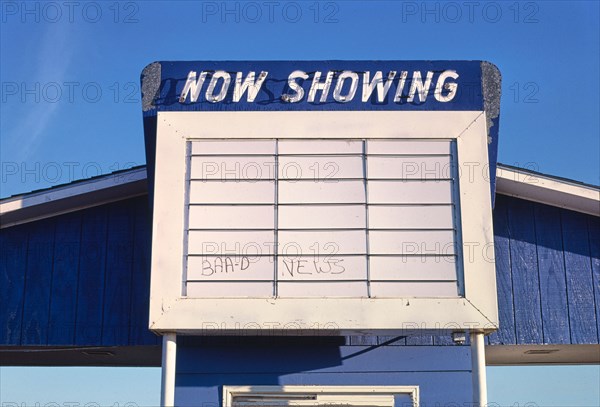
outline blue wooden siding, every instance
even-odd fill
[[[85,346],[130,346],[159,344],[158,338],[147,330],[150,258],[150,224],[147,197],[138,197],[0,230],[0,346]],[[600,316],[600,218],[506,196],[498,195],[494,213],[499,313],[501,329],[487,338],[490,345],[537,344],[599,344]],[[449,336],[420,335],[395,341],[394,345],[452,345]],[[347,345],[364,346],[383,344],[391,337],[353,337],[347,339]]]
[[[494,209],[495,256],[497,287],[497,294],[499,318],[501,328],[494,335],[492,343],[503,344],[512,344],[516,343],[515,315],[514,309],[512,285],[512,266],[510,252],[510,237],[508,225],[508,216],[507,211],[502,209],[503,201],[503,197],[496,197],[496,201]]]
[[[2,306],[0,308],[0,343],[12,345],[20,345],[22,329],[26,261],[28,249],[28,234],[24,227],[14,227],[0,231],[0,301]]]
[[[500,329],[488,337],[488,343],[492,345],[537,344],[599,344],[600,321],[600,223],[597,217],[510,197],[498,195],[494,210],[494,220],[500,325]]]
[[[534,208],[534,219],[536,232],[538,272],[540,279],[541,322],[543,327],[544,341],[555,344],[570,344],[570,336],[568,306],[566,293],[565,264],[562,247],[562,236],[560,211],[558,208],[537,204]]]
[[[593,281],[595,301],[596,319],[598,335],[600,341],[600,218],[596,217],[588,218],[588,229],[590,245],[591,260],[591,264],[593,275]]]
[[[54,238],[55,242],[52,275],[53,282],[50,293],[52,299],[50,303],[48,339],[48,344],[63,343],[73,343],[75,336],[75,321],[77,305],[79,254],[81,250],[80,232],[82,217],[82,212],[75,212],[64,216],[61,221],[57,221]]]
[[[2,306],[0,313],[0,346],[110,346],[155,345],[160,343],[159,338],[147,330],[149,293],[150,221],[146,196],[95,207],[4,229],[0,233],[0,297]]]
[[[176,406],[221,405],[222,385],[416,385],[420,387],[422,405],[466,405],[471,401],[472,393],[470,348],[457,346],[450,347],[428,346],[389,346],[377,347],[358,345],[349,345],[309,339],[285,340],[292,338],[242,341],[224,345],[199,344],[197,339],[182,337],[178,342],[176,384]]]

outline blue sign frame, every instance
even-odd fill
[[[187,61],[183,62],[159,62],[160,70],[160,88],[152,102],[152,110],[161,111],[280,111],[391,110],[452,110],[472,111],[483,110],[481,62],[477,61]],[[257,80],[261,72],[266,76],[256,97],[250,102],[246,96],[236,102],[233,98],[236,74],[245,80],[249,72],[255,72]],[[184,102],[180,99],[191,71],[197,81],[204,74],[203,87],[197,100],[191,101],[189,96]],[[207,98],[210,82],[216,72],[225,73],[215,80],[215,87],[223,90],[224,76],[231,80],[223,99],[217,101]],[[365,101],[362,94],[362,84],[376,84],[378,71],[382,88],[389,80],[389,86],[384,97],[379,99],[376,87]],[[333,98],[334,88],[341,78],[343,93],[347,95],[354,79],[358,81],[358,92],[348,101]],[[324,85],[329,77],[331,84],[324,99],[324,89],[318,89],[317,98],[310,102],[308,97],[311,86],[314,82]],[[455,94],[449,101],[439,101],[434,94],[439,82],[441,93],[446,95],[450,92],[449,85],[455,86]],[[295,103],[284,96],[297,94],[290,87],[290,80],[298,86],[305,97]],[[412,85],[429,85],[423,101],[418,94],[411,98]],[[455,78],[449,77],[450,72]]]

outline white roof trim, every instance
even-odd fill
[[[138,168],[63,186],[4,199],[0,203],[0,228],[7,227],[103,204],[142,195],[147,193],[146,168]],[[546,204],[600,217],[600,188],[582,185],[553,177],[498,165],[497,172],[497,193]]]
[[[528,171],[516,169],[499,165],[497,169],[497,182],[496,189],[497,193],[524,199],[593,215],[600,216],[600,188],[591,186],[583,185]]]
[[[33,221],[107,203],[142,195],[147,193],[146,168],[138,168],[131,170],[102,176],[42,191],[16,196],[0,201],[0,228]]]
[[[551,344],[541,345],[537,344],[525,345],[514,345],[485,345],[485,351],[486,365],[490,366],[515,365],[540,365],[563,364],[600,364],[600,345],[596,344],[585,344],[581,345],[563,344]]]

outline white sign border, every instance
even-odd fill
[[[156,159],[154,194],[149,328],[156,332],[176,332],[184,334],[258,334],[264,330],[316,334],[321,328],[335,334],[384,333],[410,330],[469,329],[473,331],[490,332],[498,329],[498,314],[493,242],[492,210],[489,181],[482,174],[488,168],[487,125],[485,113],[480,111],[358,111],[228,112],[158,112],[157,122]],[[464,256],[464,298],[189,298],[181,296],[185,259],[185,225],[186,155],[187,141],[205,138],[215,139],[248,138],[332,138],[355,139],[371,138],[456,139],[458,164],[463,173],[459,180],[461,210],[462,240],[472,246]],[[468,168],[478,168],[473,177]]]

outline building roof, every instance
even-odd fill
[[[11,196],[0,200],[0,227],[3,228],[40,219],[145,194],[147,193],[147,181],[146,166],[138,166],[130,169],[118,171],[30,192]],[[600,187],[564,178],[502,164],[497,165],[497,193],[589,214],[600,217]]]
[[[133,197],[146,194],[147,190],[146,166],[139,166],[127,170],[123,170],[82,180],[77,180],[72,182],[13,196],[0,200],[0,227],[3,228],[44,218]]]
[[[497,170],[497,182],[496,191],[501,194],[563,208],[596,216],[600,216],[600,187],[564,178],[511,166],[499,164]]]

